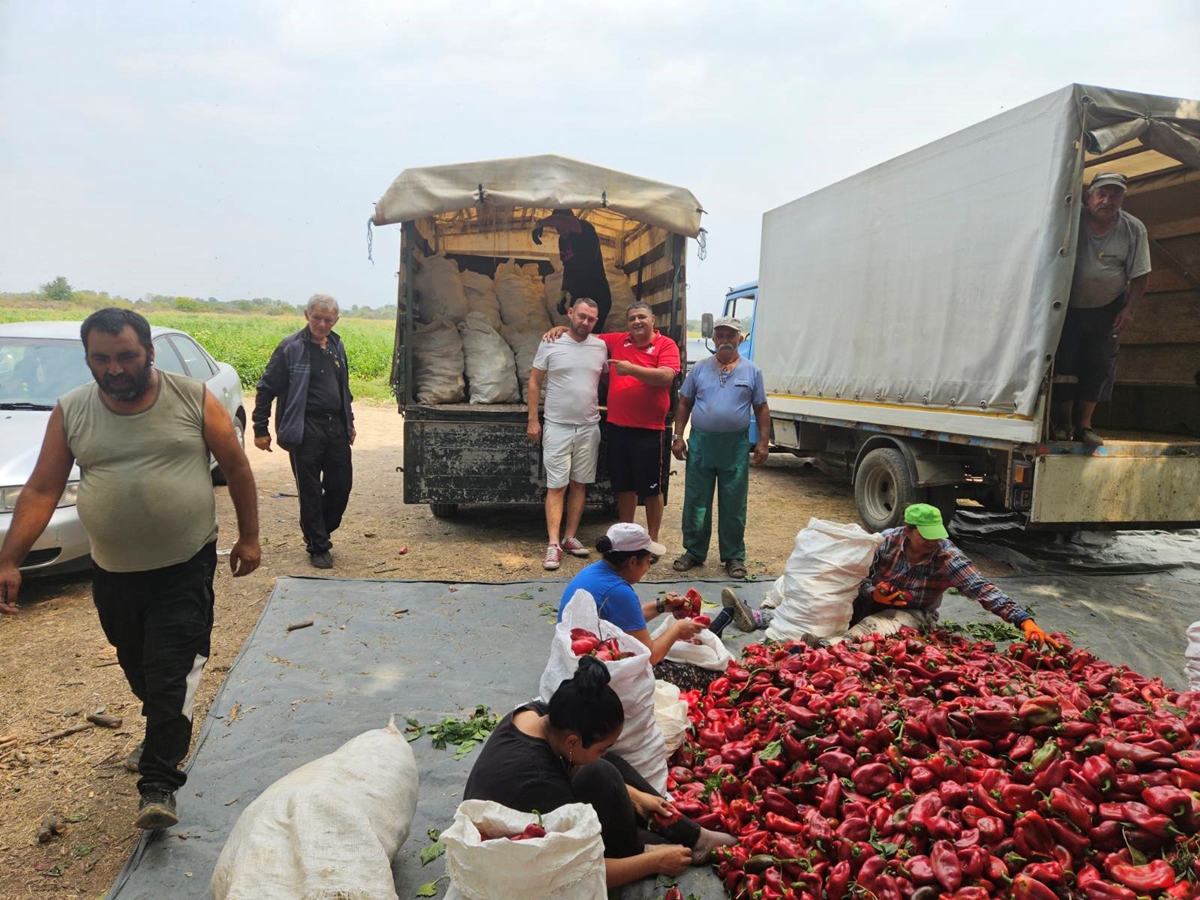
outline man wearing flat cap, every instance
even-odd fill
[[[682,519],[683,554],[673,561],[675,571],[683,572],[704,563],[708,554],[712,528],[714,485],[718,502],[718,545],[722,564],[730,578],[746,578],[744,541],[751,453],[748,433],[752,414],[757,422],[758,440],[751,457],[756,465],[766,461],[771,427],[762,371],[755,363],[740,356],[738,348],[742,338],[742,326],[738,318],[724,317],[715,320],[712,339],[717,348],[715,354],[693,365],[681,389],[674,422],[672,451],[676,458],[687,461]],[[687,442],[683,436],[690,419],[692,428]]]
[[[1151,268],[1147,232],[1142,222],[1121,209],[1126,193],[1127,179],[1123,174],[1108,172],[1095,176],[1088,190],[1080,224],[1077,251],[1068,309],[1056,357],[1056,374],[1076,376],[1077,384],[1055,384],[1052,414],[1052,438],[1057,441],[1076,440],[1093,449],[1104,443],[1091,426],[1096,402],[1109,399],[1120,336],[1133,321],[1135,308],[1145,292]]]

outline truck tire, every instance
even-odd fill
[[[430,509],[432,514],[435,518],[442,519],[449,519],[455,517],[458,510],[458,504],[450,503],[430,503]]]
[[[860,518],[868,530],[876,532],[901,525],[903,521],[903,511],[908,504],[924,501],[923,492],[914,485],[914,480],[902,451],[886,447],[873,450],[865,456],[855,476],[855,499]]]

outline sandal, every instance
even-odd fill
[[[733,559],[725,562],[724,566],[727,574],[732,578],[743,580],[747,577],[747,571],[743,560]]]
[[[673,561],[672,568],[678,572],[685,572],[695,567],[702,565],[701,561],[697,560],[688,553],[684,553]]]

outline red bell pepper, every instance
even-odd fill
[[[1170,863],[1163,859],[1155,859],[1144,865],[1136,865],[1119,862],[1107,867],[1110,876],[1122,884],[1140,893],[1165,890],[1175,884],[1175,875]]]
[[[954,848],[948,841],[936,841],[930,852],[930,860],[935,878],[947,892],[953,892],[961,886],[963,875],[961,865]]]
[[[1012,897],[1016,900],[1058,900],[1057,895],[1050,887],[1022,872],[1013,879],[1012,890]]]

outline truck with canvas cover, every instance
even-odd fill
[[[461,504],[538,503],[546,489],[539,448],[526,435],[528,412],[526,392],[530,365],[542,334],[552,325],[565,324],[557,306],[564,278],[556,232],[538,225],[556,210],[567,210],[595,230],[613,303],[603,330],[624,331],[626,307],[636,299],[650,304],[658,330],[675,341],[684,357],[686,330],[686,239],[702,237],[700,204],[686,189],[551,155],[403,170],[376,204],[371,225],[400,224],[400,262],[392,383],[403,420],[404,502],[429,504],[437,517],[451,516]],[[589,503],[611,504],[602,439],[597,483],[589,491]]]
[[[960,502],[1010,514],[1024,528],[1190,527],[1200,523],[1200,102],[1073,84],[766,213],[763,220],[759,282],[730,291],[725,312],[753,320],[753,357],[765,373],[775,445],[844,472],[852,478],[863,523],[876,530],[897,525],[906,504],[925,500],[951,514]],[[1097,174],[1122,172],[1129,180],[1123,209],[1146,224],[1153,272],[1117,354],[1111,403],[1101,403],[1094,422],[1105,443],[1098,448],[1052,439],[1049,410],[1056,391],[1055,356],[1070,296],[1085,188]]]

